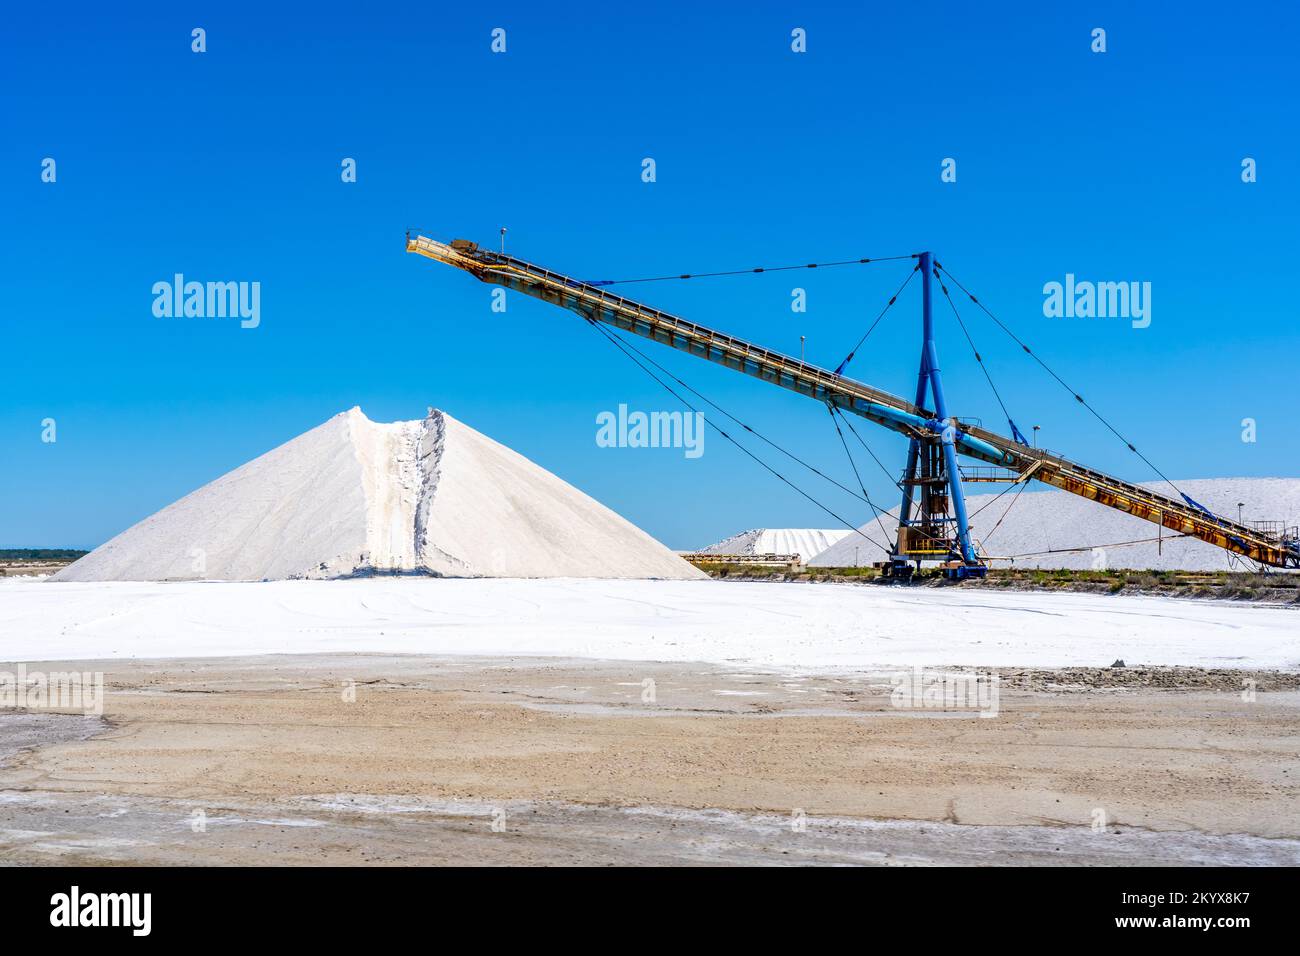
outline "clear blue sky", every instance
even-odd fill
[[[0,546],[93,546],[189,491],[357,403],[375,421],[418,417],[432,404],[530,457],[675,547],[695,547],[751,526],[832,526],[830,519],[711,434],[699,460],[675,450],[598,449],[595,416],[604,409],[673,409],[674,402],[571,314],[512,294],[504,316],[489,311],[489,286],[402,250],[405,228],[493,243],[504,224],[512,253],[583,278],[615,278],[932,250],[1173,477],[1300,475],[1295,425],[1297,301],[1293,285],[1300,192],[1294,4],[938,4],[571,4],[565,14],[521,4],[20,4],[7,13],[0,66],[3,347],[0,351]],[[655,305],[787,351],[835,365],[907,271],[891,262],[872,267],[628,287]],[[1136,481],[1155,477],[968,306],[964,313],[1021,428],[1041,424],[1044,445]],[[654,354],[702,391],[848,482],[850,474],[824,409],[805,399],[660,348]],[[1042,285],[1065,277],[1152,282],[1152,325],[1137,331],[1125,320],[1044,319]],[[153,317],[151,286],[179,272],[192,279],[260,281],[262,324]],[[902,393],[914,384],[920,301],[912,288],[852,367],[856,377]],[[1002,428],[996,406],[950,316],[940,311],[940,344],[951,410]],[[902,440],[864,426],[876,452],[901,469]],[[801,476],[827,503],[860,522],[865,509]],[[884,474],[865,461],[871,493],[893,505]],[[1241,183],[1242,157],[1258,160],[1258,183]],[[794,286],[807,288],[808,313],[790,312]],[[1107,29],[1107,53],[1089,52],[1093,27]],[[206,28],[208,52],[191,53],[191,28]],[[342,158],[357,159],[358,182],[340,182]],[[807,54],[790,51],[792,28],[807,29]],[[507,53],[490,52],[492,28],[507,29]],[[944,157],[957,159],[957,183],[939,181]],[[57,183],[41,183],[42,158],[57,160]],[[1258,442],[1240,441],[1244,417],[1258,420]],[[642,158],[656,159],[658,182],[641,182]],[[41,442],[42,419],[57,420],[57,443]]]

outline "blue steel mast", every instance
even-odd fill
[[[936,450],[933,437],[911,437],[904,476],[897,545],[891,557],[891,573],[902,577],[911,576],[911,561],[933,556],[950,540],[943,530],[948,523],[947,504],[951,501],[956,526],[955,555],[962,562],[958,567],[946,569],[956,578],[985,575],[986,568],[976,553],[971,541],[967,512],[955,444],[959,425],[950,419],[941,377],[934,332],[932,297],[933,253],[924,251],[918,255],[922,278],[922,345],[915,406],[927,407],[927,391],[932,398],[936,421],[941,425]],[[921,489],[921,515],[914,520],[912,515],[916,486]],[[938,494],[936,486],[947,487],[948,497]]]

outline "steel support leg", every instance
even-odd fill
[[[966,505],[958,468],[955,444],[957,425],[950,419],[941,377],[935,340],[932,307],[932,287],[933,257],[930,252],[920,254],[920,268],[922,275],[923,319],[923,360],[920,374],[928,383],[936,416],[941,425],[941,440],[948,485],[957,525],[957,536],[961,560],[967,565],[982,569],[971,541]],[[925,390],[923,386],[917,389],[921,399],[916,403],[922,406]],[[909,450],[909,465],[913,458]]]

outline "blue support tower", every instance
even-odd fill
[[[914,434],[909,443],[896,547],[886,570],[892,576],[910,578],[913,561],[918,568],[922,560],[942,560],[946,577],[954,578],[981,577],[987,572],[972,543],[957,457],[957,441],[963,437],[958,422],[950,417],[943,388],[934,333],[932,299],[933,254],[926,251],[919,256],[922,277],[923,333],[915,406],[934,408],[935,418],[925,423],[928,434]],[[919,508],[914,512],[916,490],[920,491]],[[950,502],[953,516],[947,515]]]

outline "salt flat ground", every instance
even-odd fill
[[[374,578],[256,583],[64,583],[0,580],[0,659],[105,674],[104,717],[0,712],[0,861],[28,864],[544,863],[1169,864],[1300,865],[1300,613],[1293,609],[1155,598],[775,583]],[[1006,674],[997,716],[895,709],[888,675],[920,664],[1030,669]],[[1137,665],[1196,667],[1207,682],[1116,684]],[[1083,676],[1059,668],[1106,666],[1121,656],[1131,667]],[[1257,680],[1259,692],[1247,700],[1241,680]]]
[[[1148,597],[820,584],[564,579],[438,579],[423,577],[378,577],[336,581],[85,583],[19,579],[0,580],[0,660],[83,660],[352,652],[748,663],[805,670],[843,667],[952,665],[1053,667],[1110,665],[1117,657],[1134,664],[1300,670],[1300,609]]]
[[[111,662],[104,717],[0,714],[0,861],[21,864],[533,864],[786,863],[921,864],[1298,865],[1300,855],[1300,692],[1259,671],[1261,691],[1247,702],[1230,681],[1220,689],[1180,691],[1063,685],[1005,688],[996,718],[955,711],[900,711],[890,705],[890,683],[860,672],[798,677],[786,670],[679,663],[332,654]]]

